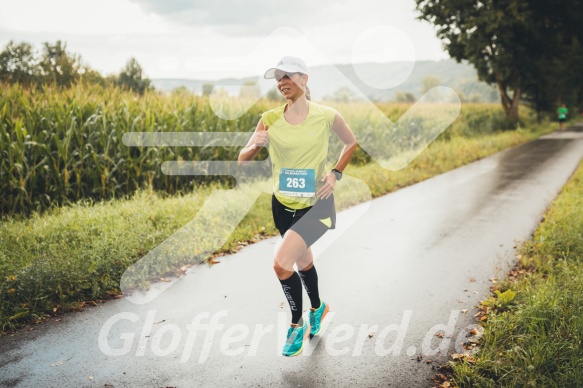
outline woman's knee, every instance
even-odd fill
[[[313,266],[313,259],[312,261],[304,262],[299,261],[297,262],[298,270],[301,271],[306,271],[310,270]]]
[[[313,265],[313,255],[310,248],[308,248],[308,250],[298,259],[296,263],[299,271],[306,271],[310,269]]]
[[[288,278],[293,274],[293,270],[289,270],[283,267],[279,264],[277,260],[274,260],[274,263],[273,267],[276,274],[279,279],[284,280]]]

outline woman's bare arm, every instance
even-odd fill
[[[247,144],[240,152],[238,159],[238,165],[242,166],[246,164],[246,162],[252,161],[257,155],[260,151],[262,147],[266,145],[268,141],[268,126],[264,124],[262,118],[258,123],[254,133],[253,134]]]
[[[335,167],[336,170],[342,171],[346,168],[356,148],[357,143],[353,133],[343,118],[338,112],[336,115],[333,122],[332,129],[344,144],[343,148],[338,161]],[[329,172],[320,180],[324,182],[323,186],[317,191],[316,196],[321,199],[326,199],[333,193],[336,180],[336,175]]]
[[[356,148],[357,142],[355,137],[352,131],[347,124],[342,116],[337,112],[332,127],[332,129],[335,133],[341,140],[345,144],[342,150],[338,161],[335,167],[337,170],[342,171],[346,168]]]

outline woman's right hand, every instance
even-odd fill
[[[252,161],[259,152],[262,147],[266,146],[269,140],[268,135],[268,126],[263,123],[262,118],[258,123],[256,129],[244,148],[240,151],[238,159],[238,166],[244,166],[248,162]]]
[[[255,135],[255,136],[254,142],[255,148],[265,147],[268,143],[269,139],[268,132],[268,127],[269,126],[265,125],[263,130],[259,130]]]

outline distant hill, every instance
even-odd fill
[[[419,98],[422,91],[422,81],[425,77],[432,76],[437,77],[441,85],[450,87],[463,94],[466,99],[485,102],[499,102],[499,97],[497,91],[494,87],[478,80],[476,71],[472,66],[466,63],[458,63],[453,59],[438,61],[420,61],[415,63],[412,73],[405,82],[391,89],[377,89],[366,84],[359,78],[351,64],[346,64],[317,66],[310,68],[310,77],[309,84],[313,99],[318,100],[334,96],[339,89],[347,88],[354,92],[361,93],[372,100],[385,101],[391,101],[395,100],[397,92],[410,93]],[[245,82],[254,80],[252,77],[241,79],[224,79],[213,81],[181,79],[153,79],[152,83],[157,89],[168,92],[175,88],[183,86],[199,95],[202,90],[202,84],[211,83],[218,87],[223,87],[231,94],[235,95],[239,93],[239,87]],[[410,63],[404,62],[394,62],[382,64],[359,64],[359,70],[363,70],[373,78],[382,79],[401,74],[410,68]],[[263,88],[262,93],[267,93],[267,88]]]

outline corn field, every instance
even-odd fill
[[[49,87],[27,89],[17,85],[1,85],[0,108],[0,215],[26,214],[87,199],[94,200],[117,198],[131,194],[140,188],[150,187],[170,195],[193,188],[193,177],[163,175],[160,168],[163,161],[195,160],[236,160],[241,147],[129,147],[123,144],[122,137],[126,132],[252,132],[262,112],[278,104],[261,100],[236,120],[224,120],[215,115],[207,98],[185,93],[165,95],[152,91],[140,96],[115,88],[106,88],[96,85],[77,85],[67,89],[57,89]],[[463,107],[462,114],[447,133],[468,136],[500,129],[502,109],[494,105],[472,105]],[[370,121],[363,104],[351,104],[346,106],[336,106],[353,128],[373,127],[378,124]],[[385,104],[378,107],[394,121],[410,107],[405,104]],[[371,158],[359,148],[352,161],[357,164],[367,163]],[[331,148],[331,154],[336,158],[341,145],[337,144]]]
[[[28,213],[88,198],[95,199],[117,198],[147,186],[173,194],[192,185],[188,177],[168,176],[161,173],[160,164],[167,160],[236,160],[240,148],[231,147],[128,147],[122,143],[123,133],[130,132],[199,131],[231,132],[253,131],[262,111],[269,108],[257,104],[240,118],[233,121],[219,119],[210,108],[208,100],[189,94],[166,96],[151,92],[142,97],[114,88],[104,88],[97,86],[76,86],[70,89],[57,90],[46,87],[40,90],[4,85],[0,97],[0,214]]]

